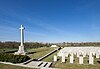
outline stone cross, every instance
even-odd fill
[[[21,44],[20,44],[18,52],[15,52],[15,54],[20,55],[25,55],[27,51],[25,50],[24,49],[24,43],[23,45],[24,41],[24,29],[25,29],[21,24],[21,27],[19,28],[21,32]]]
[[[21,31],[21,45],[19,46],[23,46],[24,40],[24,29],[25,29],[22,24],[20,28],[19,28]]]

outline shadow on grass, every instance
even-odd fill
[[[26,54],[32,54],[37,52],[29,52]]]
[[[100,61],[96,61],[99,63],[100,65]]]
[[[89,63],[89,60],[86,61]]]
[[[60,59],[57,59],[58,62]]]
[[[33,59],[33,61],[39,61],[37,59]]]
[[[68,61],[68,59],[65,59],[65,61]]]

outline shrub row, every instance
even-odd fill
[[[24,62],[30,59],[28,56],[24,55],[17,55],[5,53],[0,53],[0,61],[5,62],[18,63]]]

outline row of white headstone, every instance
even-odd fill
[[[88,54],[89,58],[89,64],[94,64],[94,57],[93,57],[95,54],[91,52]],[[85,54],[81,53],[80,56],[78,53],[77,56],[79,59],[79,64],[83,64],[83,59],[86,55],[86,52]],[[74,54],[72,53],[71,52],[69,58],[70,56],[70,63],[74,63]],[[62,62],[65,62],[66,57],[65,54],[62,54],[61,58],[62,56]],[[58,61],[57,60],[57,56],[55,54],[54,58],[54,62]],[[99,54],[96,54],[96,58],[99,58]],[[69,53],[67,56],[68,58]]]

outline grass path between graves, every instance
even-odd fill
[[[48,62],[53,62],[54,56],[55,55],[57,55],[58,51],[54,53],[42,60]]]
[[[100,66],[96,65],[85,65],[75,64],[63,63],[57,63],[54,67],[62,69],[100,69]]]
[[[85,57],[84,60],[84,64],[80,65],[79,63],[79,59],[76,57],[74,57],[74,63],[72,64],[69,63],[69,57],[66,58],[66,62],[65,63],[61,63],[61,57],[58,57],[59,60],[57,62],[52,65],[52,67],[54,67],[62,69],[100,69],[100,59],[98,58],[94,58],[94,65],[89,65],[88,61],[88,57]]]

